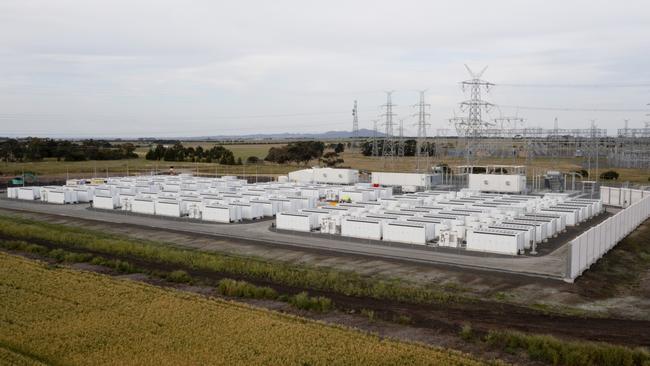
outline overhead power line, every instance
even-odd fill
[[[566,111],[593,112],[647,112],[649,109],[619,108],[584,108],[562,107],[555,107],[533,106],[509,105],[505,105],[499,104],[498,107],[501,108],[513,108],[525,110]]]
[[[546,84],[524,83],[497,83],[496,86],[503,87],[531,88],[645,88],[650,87],[650,83],[613,83],[609,84],[605,83],[601,84]]]

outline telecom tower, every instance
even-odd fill
[[[385,105],[381,106],[384,108],[384,112],[381,116],[385,118],[384,125],[385,129],[385,133],[384,140],[382,148],[382,154],[384,158],[384,167],[386,164],[386,159],[392,159],[396,154],[396,150],[393,131],[394,124],[393,119],[396,115],[393,111],[393,107],[395,106],[392,102],[392,95],[393,91],[386,91],[387,101]]]
[[[353,148],[356,147],[359,136],[358,115],[358,111],[357,100],[355,100],[352,112],[353,119],[352,130],[352,138],[353,140],[351,145]]]
[[[426,90],[420,91],[420,99],[418,104],[413,106],[418,108],[418,113],[416,114],[418,118],[417,127],[416,156],[416,168],[417,172],[421,172],[423,169],[428,170],[429,168],[429,145],[426,140],[427,138],[427,126],[431,125],[427,122],[427,118],[431,115],[427,112],[427,108],[430,108],[430,104],[426,104],[425,99],[425,94]]]
[[[464,101],[460,103],[460,110],[467,113],[467,117],[455,117],[449,120],[455,125],[459,137],[463,137],[465,142],[465,156],[467,165],[471,165],[476,161],[476,157],[480,149],[480,140],[484,133],[492,124],[492,123],[483,120],[482,115],[483,111],[487,112],[494,105],[481,99],[481,91],[484,89],[487,93],[494,84],[481,79],[482,75],[486,71],[487,65],[483,70],[478,73],[473,72],[466,64],[465,66],[471,78],[471,79],[461,82],[461,87],[464,92],[469,91],[470,99]]]

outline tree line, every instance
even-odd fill
[[[170,146],[166,146],[162,144],[158,144],[154,147],[150,148],[145,157],[148,160],[158,160],[180,162],[194,162],[217,163],[224,165],[242,165],[241,157],[236,159],[232,151],[220,145],[207,149],[200,146],[195,147],[184,147],[179,141]]]
[[[55,158],[60,161],[113,160],[129,159],[138,157],[135,152],[136,146],[130,143],[114,144],[104,140],[96,140],[92,139],[80,141],[61,140],[48,138],[28,138],[24,139],[6,139],[0,142],[0,159],[6,162],[39,161],[48,158]]]
[[[314,159],[318,159],[323,156],[323,153],[325,149],[325,144],[320,141],[298,141],[296,142],[291,142],[284,146],[271,148],[264,160],[270,162],[281,164],[284,164],[292,162],[305,164]]]

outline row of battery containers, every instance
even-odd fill
[[[319,215],[307,212],[302,212],[293,212],[279,213],[276,217],[276,228],[283,230],[310,232],[320,228],[320,233],[331,234],[338,234],[348,237],[372,240],[381,240],[414,244],[425,244],[434,240],[435,236],[435,222],[415,222],[392,220],[388,221],[368,218],[340,216],[336,215],[319,217]]]
[[[35,186],[31,187],[9,187],[7,190],[7,194],[8,198],[26,200],[32,201],[36,200],[40,200],[43,202],[57,204],[69,204],[83,202],[88,202],[92,201],[94,194],[94,187],[90,186]]]
[[[531,248],[532,244],[545,242],[575,223],[568,218],[574,217],[576,221],[582,211],[597,213],[598,207],[602,207],[597,200],[573,200],[563,205],[537,213],[528,213],[524,210],[512,211],[507,214],[498,214],[488,215],[478,210],[460,209],[421,214],[428,210],[407,209],[400,211],[383,211],[383,213],[373,213],[367,210],[359,210],[364,205],[343,205],[335,208],[327,207],[299,212],[287,213],[278,217],[276,224],[279,229],[308,232],[320,229],[320,233],[333,234],[364,239],[392,241],[416,244],[425,244],[437,238],[439,246],[458,247],[464,242],[469,250],[515,255]],[[494,246],[492,239],[500,234],[504,237]],[[393,232],[404,232],[412,234],[392,236]],[[389,224],[391,230],[385,235],[383,228]],[[429,225],[430,231],[421,227]]]
[[[367,183],[359,183],[353,186],[338,186],[282,184],[273,183],[269,184],[249,184],[244,180],[229,177],[216,179],[203,179],[187,177],[183,180],[166,177],[155,177],[151,180],[140,179],[138,180],[131,178],[109,179],[107,184],[125,187],[131,186],[136,188],[131,191],[124,191],[120,193],[127,193],[136,194],[142,191],[153,191],[180,192],[193,190],[201,192],[210,192],[210,190],[235,192],[258,188],[270,194],[311,196],[332,201],[337,201],[344,198],[354,202],[361,201],[375,200],[392,196],[392,188],[380,187],[374,187]]]
[[[111,194],[104,192],[98,192],[93,203],[94,208],[111,210],[118,209],[140,214],[155,215],[174,217],[182,217],[187,216],[193,219],[224,223],[258,219],[262,217],[271,217],[282,211],[292,211],[316,206],[316,199],[308,197],[271,198],[267,199],[255,198],[245,201],[229,200],[228,195],[210,197],[204,196],[168,197],[124,194]]]

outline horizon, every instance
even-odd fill
[[[145,1],[135,4],[121,0],[102,6],[77,0],[31,4],[16,0],[9,0],[0,5],[0,108],[1,136],[176,137],[319,132],[351,129],[353,100],[359,100],[359,128],[372,129],[372,120],[381,118],[379,106],[385,103],[385,91],[394,90],[396,122],[404,118],[405,134],[416,134],[413,105],[418,102],[418,90],[427,89],[426,102],[431,104],[430,136],[438,129],[452,129],[449,119],[462,113],[457,105],[468,97],[458,85],[469,77],[465,64],[477,71],[489,66],[482,78],[496,84],[486,99],[496,105],[485,120],[507,115],[525,118],[527,127],[552,128],[556,116],[561,128],[588,128],[593,118],[600,129],[616,130],[627,118],[631,129],[643,127],[649,113],[650,91],[649,49],[648,3],[636,0],[614,5],[606,1],[543,2],[496,1],[489,4],[473,0],[450,4],[423,4],[413,0],[396,7],[389,2],[306,4],[290,0],[272,4],[216,4],[208,2]]]

